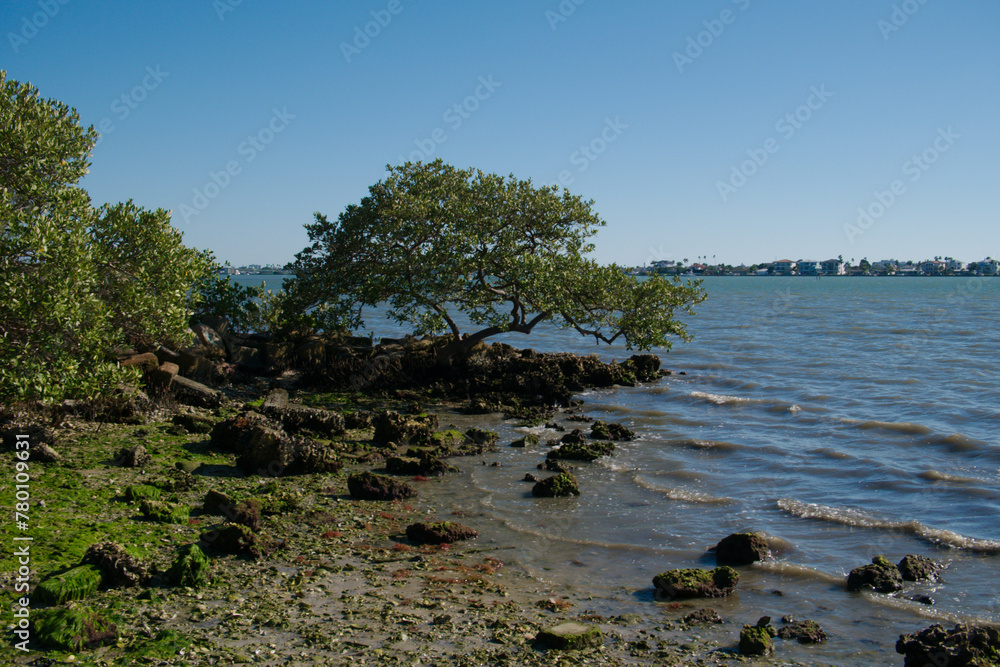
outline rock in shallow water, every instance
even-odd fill
[[[577,650],[590,647],[597,647],[603,645],[603,637],[601,631],[598,627],[585,625],[573,622],[567,622],[558,625],[543,629],[536,636],[536,642],[544,647],[561,650]]]
[[[951,630],[945,629],[941,624],[936,624],[919,632],[901,636],[896,644],[896,652],[905,656],[904,667],[924,667],[930,665],[934,667],[991,667],[1000,664],[1000,628],[993,626],[966,624],[957,625]]]
[[[891,593],[903,589],[903,579],[898,568],[883,556],[877,556],[872,559],[872,564],[856,568],[849,573],[846,587],[850,591],[858,591],[866,589],[872,589],[881,593]]]
[[[717,564],[739,566],[763,560],[771,556],[769,545],[763,537],[754,533],[735,533],[728,536],[719,542],[715,549]]]
[[[735,589],[740,577],[739,573],[731,567],[723,566],[711,570],[694,568],[669,570],[657,575],[653,580],[656,591],[656,600],[666,600],[705,597],[722,597],[730,595]]]

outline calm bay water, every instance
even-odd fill
[[[583,393],[585,414],[630,426],[640,438],[620,445],[614,457],[577,467],[583,493],[579,499],[537,500],[521,478],[544,458],[545,446],[526,450],[505,447],[486,462],[459,461],[465,484],[452,477],[420,485],[425,509],[444,515],[458,508],[471,515],[463,521],[481,530],[483,546],[517,546],[504,555],[558,589],[570,587],[591,593],[597,613],[638,613],[672,619],[687,613],[653,602],[651,578],[668,568],[712,565],[706,549],[733,531],[761,531],[769,535],[777,558],[745,569],[736,597],[710,602],[731,623],[698,632],[731,646],[741,623],[790,614],[819,621],[831,638],[820,648],[779,643],[779,656],[804,662],[857,666],[902,664],[893,646],[900,633],[963,620],[1000,621],[1000,593],[993,578],[1000,572],[1000,377],[998,314],[1000,278],[706,278],[709,299],[688,322],[696,341],[677,345],[661,359],[675,374],[655,384]],[[883,553],[894,562],[913,552],[947,562],[944,583],[912,585],[895,597],[845,592],[846,572]],[[574,334],[548,327],[529,337],[510,335],[500,340],[536,350],[595,353],[606,359],[626,359],[630,353],[622,347],[598,347]],[[551,430],[518,428],[498,418],[452,416],[457,425],[477,423],[500,431],[504,444],[531,430],[544,439],[559,436]],[[378,335],[400,335],[390,322],[369,322]],[[931,596],[934,606],[908,600],[917,593]]]

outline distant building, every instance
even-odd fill
[[[965,270],[967,264],[953,258],[945,258],[945,270],[949,271],[958,272]]]
[[[822,271],[824,275],[846,275],[845,263],[839,259],[829,259],[822,262]]]
[[[937,260],[928,260],[920,263],[920,271],[925,275],[938,275],[944,272],[945,266],[944,262]]]
[[[885,273],[890,275],[894,274],[899,263],[896,260],[890,259],[873,262],[871,266],[873,270],[879,273]]]
[[[1000,261],[988,258],[977,263],[978,271],[981,275],[997,275],[1000,271]]]
[[[775,275],[792,275],[797,267],[797,262],[790,260],[779,260],[773,263],[773,271]]]
[[[807,260],[797,263],[797,268],[800,275],[809,275],[813,276],[821,274],[823,269],[823,263],[818,261]]]

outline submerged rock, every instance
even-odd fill
[[[723,566],[712,570],[695,568],[669,570],[657,575],[653,579],[657,600],[670,600],[674,599],[724,597],[730,595],[735,589],[740,577],[739,573],[731,567]]]
[[[103,645],[115,643],[118,636],[117,625],[91,609],[83,607],[74,607],[38,611],[32,614],[33,637],[42,645],[66,651],[79,651]]]
[[[602,421],[595,421],[591,427],[590,437],[595,439],[604,440],[626,441],[633,440],[636,434],[631,430],[618,423],[606,423]]]
[[[180,548],[167,574],[168,581],[174,585],[197,588],[208,583],[210,572],[210,562],[208,558],[197,544],[189,544]]]
[[[990,667],[1000,664],[1000,628],[986,625],[960,624],[949,630],[938,623],[926,629],[915,633],[900,636],[895,646],[896,652],[905,656],[904,667],[923,667],[930,665],[937,667]]]
[[[562,472],[557,475],[551,476],[536,483],[532,489],[532,494],[537,497],[565,497],[573,495],[579,496],[580,492],[577,480],[573,475],[567,472]]]
[[[100,568],[95,565],[86,564],[78,566],[62,573],[48,577],[39,583],[35,588],[32,594],[33,600],[43,604],[58,605],[71,600],[82,600],[97,590],[103,580],[103,574]]]
[[[586,625],[574,622],[566,622],[540,630],[535,639],[536,643],[543,647],[558,650],[578,650],[587,648],[603,646],[603,637],[599,627]]]
[[[826,633],[818,623],[810,620],[806,620],[791,623],[778,631],[778,637],[785,640],[794,639],[803,644],[815,644],[825,642],[827,638]]]
[[[761,561],[771,556],[769,545],[763,537],[754,533],[734,533],[721,540],[715,547],[716,561],[718,565],[731,565],[735,566],[748,565],[754,562]]]
[[[869,588],[881,593],[891,593],[903,589],[903,578],[898,568],[883,556],[877,556],[872,559],[872,564],[859,567],[850,572],[847,581],[847,590],[852,591],[858,591]]]
[[[929,558],[918,555],[906,555],[899,563],[897,567],[904,581],[918,582],[922,581],[937,582],[941,579],[940,573],[943,568],[941,564]]]
[[[361,500],[374,500],[389,501],[410,498],[416,496],[416,490],[407,483],[398,481],[388,477],[368,472],[363,472],[350,475],[347,481],[349,492],[355,498]]]
[[[418,544],[435,544],[452,543],[478,537],[478,531],[458,523],[446,521],[433,523],[415,523],[406,528],[407,538]]]
[[[599,458],[613,454],[615,447],[614,443],[610,442],[599,442],[585,443],[578,443],[564,444],[559,447],[548,452],[546,458],[552,460],[569,460],[591,462]]]
[[[723,620],[719,613],[711,607],[706,607],[687,614],[682,620],[689,625],[712,624],[721,624]]]
[[[114,542],[104,542],[95,544],[89,547],[82,561],[83,564],[97,566],[102,571],[104,583],[111,587],[128,587],[137,586],[145,582],[149,575],[147,567],[134,557],[128,554],[123,546]]]
[[[526,434],[525,436],[512,442],[510,446],[517,448],[524,448],[528,446],[536,446],[539,442],[538,436],[534,434]]]

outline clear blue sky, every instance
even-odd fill
[[[170,3],[68,0],[5,0],[0,68],[78,109],[84,123],[107,128],[84,183],[96,204],[132,199],[143,206],[168,208],[189,246],[206,247],[233,264],[287,262],[308,242],[303,226],[316,210],[335,216],[385,175],[385,165],[418,156],[564,186],[591,200],[608,224],[597,238],[597,259],[630,265],[703,256],[730,263],[831,257],[919,259],[945,254],[969,261],[1000,254],[1000,4],[994,0],[815,0],[811,2],[740,0],[694,2],[570,0],[445,3],[426,0],[267,2],[260,0],[183,0]]]

